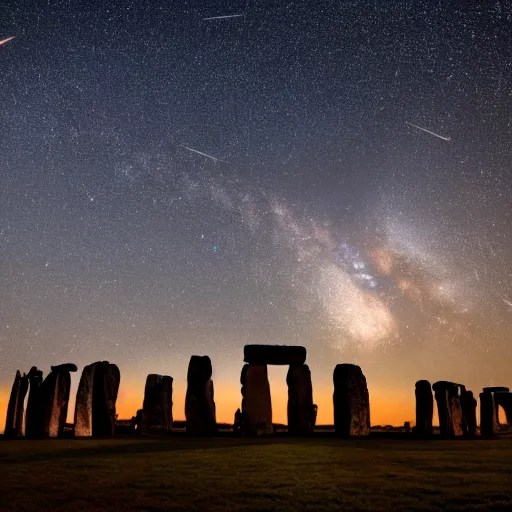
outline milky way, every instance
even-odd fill
[[[418,378],[462,381],[475,391],[487,384],[511,385],[512,287],[512,121],[512,8],[506,1],[454,7],[430,2],[205,2],[195,5],[177,2],[90,2],[74,5],[44,0],[0,7],[0,369],[0,389],[7,390],[16,371],[71,361],[81,366],[97,360],[116,361],[134,393],[142,393],[145,374],[159,372],[183,379],[190,354],[210,354],[217,375],[237,389],[244,343],[296,343],[306,345],[316,387],[328,393],[335,363],[354,362],[362,366],[372,389],[410,390]]]

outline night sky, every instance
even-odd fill
[[[213,362],[218,421],[231,421],[241,399],[239,379],[245,343],[301,344],[307,347],[320,423],[332,421],[332,371],[338,362],[358,363],[367,377],[372,405],[372,424],[414,420],[414,382],[420,378],[461,382],[477,393],[486,385],[511,385],[512,342],[512,4],[508,2],[358,1],[86,1],[24,0],[0,4],[0,42],[0,63],[0,428],[15,371],[37,366],[47,374],[51,365],[72,361],[80,367],[100,359],[116,363],[122,372],[118,414],[130,418],[140,406],[147,373],[162,373],[174,377],[174,417],[182,420],[188,361],[192,354],[208,354]],[[286,421],[286,368],[271,367],[275,421]],[[72,398],[81,373],[73,374]],[[203,18],[238,14],[243,16],[210,20]]]

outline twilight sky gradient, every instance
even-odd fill
[[[163,373],[174,377],[174,417],[183,418],[186,371],[191,354],[207,354],[212,358],[219,421],[231,421],[240,401],[239,379],[245,343],[303,344],[307,347],[320,423],[332,421],[332,373],[336,363],[351,362],[361,365],[370,387],[372,424],[414,420],[414,382],[421,378],[462,382],[476,393],[485,385],[511,385],[512,342],[512,6],[509,2],[355,1],[87,1],[24,0],[0,4],[0,40],[15,36],[0,47],[0,429],[14,373],[36,364],[47,374],[52,364],[72,362],[81,367],[97,360],[109,360],[121,367],[120,416],[129,418],[141,405],[146,374]],[[286,368],[271,368],[275,421],[286,421]],[[233,14],[245,16],[212,21],[203,18]],[[440,138],[407,124],[412,123],[451,140]],[[73,399],[80,374],[73,374]]]

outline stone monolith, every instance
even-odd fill
[[[42,419],[43,424],[42,431],[43,436],[53,438],[60,437],[64,431],[67,415],[71,382],[70,371],[76,372],[77,368],[72,364],[66,364],[52,367],[51,371],[41,385],[40,392],[41,407],[43,416]]]
[[[334,407],[334,425],[336,434],[343,437],[356,436],[365,436],[369,435],[370,427],[370,407],[369,396],[366,379],[360,367],[352,364],[338,364],[335,369],[333,377],[334,385],[334,393],[333,397]]]
[[[244,436],[254,436],[270,434],[273,432],[272,421],[272,411],[270,389],[267,367],[265,364],[245,364],[241,373],[242,397],[241,420],[241,431]]]
[[[192,356],[190,360],[187,377],[187,387],[185,403],[186,429],[187,433],[193,435],[211,435],[217,431],[213,381],[211,380],[212,372],[211,359],[207,356]]]
[[[24,403],[28,388],[29,383],[26,374],[22,376],[19,370],[17,370],[12,387],[7,410],[4,434],[6,438],[14,438],[22,435],[24,430],[23,424],[24,418]]]
[[[313,399],[311,375],[308,365],[303,365],[297,366],[290,366],[288,371],[286,380],[288,387],[288,432],[293,435],[308,435],[312,433],[314,428],[314,422]]]
[[[165,376],[154,374],[148,374],[146,381],[143,405],[141,427],[142,432],[149,432],[154,431],[163,432],[167,432],[171,431],[173,418],[172,411],[172,405],[173,379],[169,376]]]
[[[426,380],[418,380],[415,385],[416,407],[416,424],[413,431],[419,435],[428,436],[432,434],[433,408],[434,407],[432,390],[430,382]]]
[[[441,436],[445,438],[458,437],[464,434],[462,409],[460,400],[459,389],[465,392],[464,386],[452,382],[444,381],[435,382],[432,387],[434,391],[437,404]]]
[[[43,436],[44,432],[44,414],[41,390],[43,379],[43,372],[34,366],[32,367],[27,375],[29,382],[29,390],[27,404],[27,408],[25,416],[25,437],[36,438]]]
[[[460,400],[462,412],[463,426],[463,431],[465,436],[473,437],[476,433],[477,425],[476,414],[477,402],[472,392],[468,390],[463,392],[460,396]]]
[[[120,381],[120,373],[118,368],[115,364],[111,364],[107,361],[93,363],[84,367],[77,392],[75,411],[75,436],[83,437],[94,436],[113,436],[115,431],[116,403]]]

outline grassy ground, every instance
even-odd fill
[[[376,510],[403,511],[432,510],[488,510],[512,511],[512,440],[480,441],[433,441],[375,440],[347,441],[325,438],[301,440],[283,438],[249,439],[226,438],[196,439],[180,436],[156,439],[0,441],[0,510],[5,511],[143,511],[152,512],[175,511],[303,511]]]

